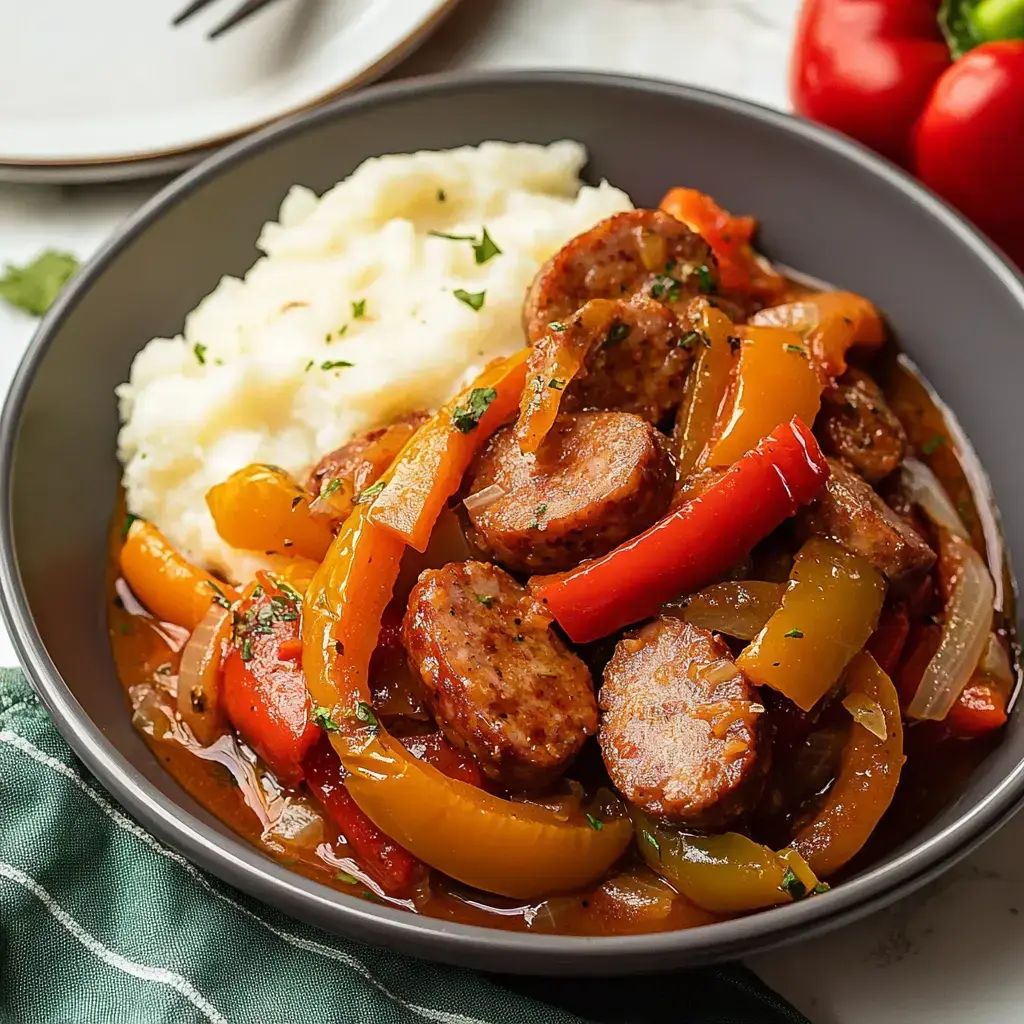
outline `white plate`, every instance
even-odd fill
[[[126,177],[187,162],[192,151],[212,146],[381,75],[427,36],[458,0],[281,0],[214,42],[206,33],[243,1],[218,0],[180,27],[171,28],[172,17],[186,5],[186,0],[0,0],[0,176],[24,179],[36,170],[48,177],[80,170],[95,180],[99,166],[110,166],[112,177]]]

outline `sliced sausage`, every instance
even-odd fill
[[[643,419],[623,412],[561,413],[536,454],[523,454],[510,426],[496,433],[472,467],[467,508],[471,526],[467,537],[473,547],[512,570],[527,573],[554,572],[572,568],[584,559],[600,556],[650,526],[668,510],[674,484],[674,471],[663,435]],[[488,504],[476,506],[472,497],[494,486],[496,498]]]
[[[824,492],[800,514],[799,522],[803,532],[831,537],[848,550],[864,557],[894,585],[900,588],[915,585],[936,561],[936,554],[907,521],[894,512],[864,480],[838,460],[828,458],[831,474]]]
[[[306,487],[313,494],[319,494],[324,485],[335,479],[351,483],[353,494],[357,494],[374,483],[387,468],[415,432],[430,416],[425,412],[415,411],[403,416],[386,426],[363,433],[348,443],[323,457],[311,472]]]
[[[906,452],[907,437],[899,420],[886,403],[882,390],[869,375],[852,367],[834,385],[824,391],[816,431],[826,451],[840,458],[869,483],[876,484],[894,471],[901,463]]]
[[[486,775],[511,791],[540,789],[562,773],[597,728],[597,709],[590,671],[553,631],[550,617],[520,584],[498,567],[480,562],[465,562],[423,572],[411,593],[402,633],[411,664],[419,674],[439,726],[452,744],[474,757]]]
[[[717,290],[718,270],[711,248],[702,237],[669,215],[657,210],[634,210],[612,216],[569,242],[542,267],[527,293],[524,309],[524,324],[531,344],[543,336],[551,322],[563,322],[589,301],[596,298],[626,298],[641,292],[680,310],[696,295]]]
[[[606,669],[600,694],[601,722],[599,740],[604,762],[614,785],[629,802],[662,819],[702,827],[716,827],[750,809],[763,786],[765,759],[761,757],[763,708],[722,641],[709,632],[676,618],[662,617],[621,639]]]
[[[582,366],[565,388],[560,407],[564,411],[587,409],[630,411],[658,425],[679,404],[697,338],[688,309],[679,317],[663,304],[637,294],[630,300],[594,299],[536,340],[529,359],[530,381],[539,381],[539,387],[548,387],[556,372],[559,353],[567,349],[582,356]]]

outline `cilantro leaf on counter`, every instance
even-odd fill
[[[46,250],[38,255],[32,262],[22,267],[7,264],[4,275],[0,279],[0,297],[10,304],[35,316],[43,316],[52,305],[68,280],[79,267],[79,260],[73,254],[52,250]]]

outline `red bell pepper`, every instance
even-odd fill
[[[661,604],[674,597],[695,591],[734,564],[780,524],[820,492],[829,474],[828,466],[813,435],[797,416],[738,459],[723,477],[702,494],[680,506],[648,530],[607,554],[566,573],[532,578],[530,587],[575,643],[598,639],[641,619],[657,614]]]
[[[301,599],[297,594],[281,589],[266,573],[260,573],[258,587],[237,606],[232,646],[224,661],[221,697],[226,715],[239,734],[265,761],[280,781],[287,785],[296,785],[303,777],[302,760],[321,732],[312,719],[312,709],[298,657],[301,653],[301,643],[298,638]]]
[[[798,25],[790,72],[791,99],[798,113],[850,135],[912,171],[1018,258],[1024,260],[1024,148],[1020,141],[1024,133],[1024,0],[850,0],[806,0]]]
[[[904,605],[895,605],[884,609],[880,622],[865,646],[865,650],[873,657],[880,668],[891,678],[896,671],[910,631],[910,620]]]

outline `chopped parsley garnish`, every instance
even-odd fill
[[[531,529],[539,529],[541,525],[540,520],[543,515],[548,511],[548,504],[545,502],[541,502],[534,508],[534,517],[527,526]]]
[[[548,383],[548,388],[559,391],[563,390],[566,386],[566,382],[564,379],[556,378],[552,378]]]
[[[497,397],[497,391],[493,388],[474,388],[469,393],[465,406],[457,406],[452,410],[451,419],[453,426],[462,433],[470,433],[476,428],[480,420],[490,405]]]
[[[382,492],[386,485],[385,481],[381,480],[368,487],[358,494],[353,500],[355,504],[363,504],[371,502]]]
[[[811,889],[809,895],[819,895],[830,891],[830,887],[827,883],[819,882]]]
[[[79,266],[77,258],[70,253],[48,250],[43,252],[29,264],[23,267],[7,264],[3,275],[0,279],[0,297],[11,305],[35,316],[41,316],[49,310],[66,283]]]
[[[342,368],[349,368],[355,365],[349,361],[341,360],[337,360],[335,361],[326,361],[321,364],[320,369],[326,371]]]
[[[484,305],[486,295],[486,291],[471,293],[463,289],[457,289],[452,292],[456,299],[465,304],[475,311],[479,311]]]
[[[121,528],[121,539],[126,540],[129,532],[133,523],[141,519],[141,517],[131,513],[127,513]]]
[[[476,597],[477,601],[485,607],[490,608],[494,601],[494,597],[491,595],[485,595],[477,594]]]
[[[566,323],[559,321],[551,321],[548,325],[549,330],[560,333],[565,331],[569,328]]]
[[[655,299],[666,299],[671,302],[679,299],[681,294],[682,282],[667,274],[658,274],[651,280],[650,291],[651,297]]]
[[[312,713],[312,721],[326,731],[331,732],[336,732],[341,728],[331,714],[329,708],[322,706],[316,706]]]
[[[689,350],[701,338],[701,334],[697,331],[690,331],[679,339],[677,343],[678,347]]]
[[[206,358],[207,346],[197,342],[193,347],[193,352],[197,361],[201,365],[206,365]]]
[[[354,876],[346,872],[336,872],[335,878],[345,884],[354,885],[359,884],[359,880]]]
[[[257,598],[261,597],[263,593],[262,585],[257,585],[252,592],[252,597]]]
[[[712,294],[715,292],[716,288],[710,269],[707,264],[701,264],[696,267],[694,271],[698,278],[700,290],[705,293]]]
[[[299,495],[292,499],[291,505],[291,509],[293,512],[298,505],[299,505],[302,500],[303,495]]]
[[[799,629],[794,627],[789,630],[783,634],[785,638],[803,638],[804,636],[803,632]]]
[[[353,319],[360,319],[365,315],[366,303],[366,298],[360,300],[351,302]]]
[[[797,876],[791,867],[787,867],[785,871],[779,888],[793,900],[796,901],[801,899],[807,895],[807,887]]]
[[[603,822],[588,812],[585,815],[585,816],[591,828],[599,832],[603,827]]]
[[[438,202],[445,202],[447,198],[445,190],[442,188],[438,188],[436,195]]]
[[[342,482],[340,478],[332,478],[330,481],[322,485],[319,495],[322,498],[327,498],[334,494],[341,486]]]
[[[659,859],[661,859],[662,853],[660,844],[656,837],[646,830],[642,830],[641,834],[643,839],[654,848],[658,855]]]
[[[627,338],[630,332],[630,325],[616,319],[611,325],[608,331],[604,344],[605,347],[611,347],[619,344]]]
[[[247,662],[251,660],[253,656],[252,642],[249,637],[244,637],[241,648],[241,657],[244,662]]]
[[[487,262],[495,256],[502,254],[502,251],[487,231],[486,227],[482,227],[479,240],[475,235],[458,235],[435,231],[427,232],[431,236],[453,241],[467,241],[471,243],[476,264],[481,265]]]
[[[208,580],[206,583],[214,593],[213,603],[225,608],[230,608],[230,603],[223,591],[215,582]]]
[[[797,353],[807,359],[807,350],[801,345],[789,343],[785,345],[786,351]]]
[[[305,372],[309,372],[315,364],[314,360],[309,360],[305,367]]]
[[[372,707],[366,702],[361,701],[356,704],[355,716],[359,721],[364,723],[374,733],[379,732],[379,723]]]
[[[730,347],[730,351],[734,354],[741,348],[741,340],[738,336],[727,335],[727,341]]]
[[[931,455],[946,442],[946,438],[942,435],[935,435],[923,443],[921,447],[923,454],[927,455]]]
[[[156,668],[156,673],[161,676],[167,676],[173,674],[173,668],[170,662],[164,662]]]

